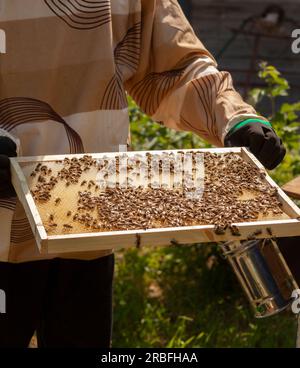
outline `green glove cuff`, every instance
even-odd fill
[[[250,119],[249,119],[242,121],[238,123],[229,130],[228,134],[230,134],[234,132],[240,128],[248,124],[256,123],[258,122],[270,127],[272,127],[271,123],[267,121],[260,119],[252,118]]]

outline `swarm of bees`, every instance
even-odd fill
[[[64,182],[67,187],[74,185],[79,187],[76,200],[76,212],[64,207],[65,223],[58,224],[53,213],[49,214],[47,230],[51,232],[60,228],[64,232],[72,232],[76,224],[82,225],[88,231],[110,231],[144,229],[163,227],[175,227],[211,224],[215,225],[216,234],[224,234],[227,229],[234,235],[239,236],[239,229],[233,223],[258,220],[259,216],[277,215],[282,213],[276,190],[265,181],[265,173],[249,163],[245,162],[239,155],[230,153],[221,154],[205,153],[204,158],[204,167],[205,171],[203,192],[201,197],[194,199],[187,195],[192,189],[185,186],[185,182],[180,183],[179,188],[169,188],[162,185],[158,186],[153,181],[150,185],[125,188],[117,181],[115,188],[102,188],[101,183],[81,177],[93,167],[98,171],[107,166],[109,161],[105,159],[100,163],[91,156],[86,155],[81,158],[66,158],[55,163],[62,166],[56,175],[45,165],[38,163],[31,175],[36,184],[31,193],[37,203],[44,203],[52,200],[57,209],[65,205],[60,197],[52,198],[52,192],[57,183]],[[171,175],[177,172],[175,158],[170,154],[163,153],[157,157],[157,164],[161,173],[164,160],[169,154]],[[145,177],[152,178],[152,168],[151,153],[146,153],[147,165],[143,161],[135,160],[142,167],[148,167]],[[121,173],[119,163],[123,155],[116,157],[116,164],[117,174]],[[128,161],[127,171],[132,173],[135,169],[134,165]],[[251,199],[241,199],[245,193],[252,193]],[[187,176],[186,181],[192,179]],[[140,177],[139,171],[136,177]]]

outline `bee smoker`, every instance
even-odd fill
[[[255,312],[255,318],[264,318],[279,313],[288,307],[293,300],[292,295],[293,290],[299,289],[276,243],[273,239],[239,241],[232,241],[220,244],[225,258],[227,258],[233,269]]]

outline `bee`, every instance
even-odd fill
[[[88,181],[84,180],[81,182],[81,186],[84,186],[87,182]]]
[[[36,177],[36,172],[33,172],[29,175],[32,177]]]
[[[55,223],[53,223],[48,225],[51,227],[55,227],[59,226]]]
[[[56,206],[57,205],[61,202],[61,198],[56,198],[55,201]]]
[[[71,214],[71,211],[68,211],[67,214],[68,217],[71,216],[72,212]]]
[[[54,215],[52,214],[49,215],[49,220],[52,221],[54,220]]]
[[[68,181],[66,183],[67,188],[69,186],[70,186],[71,183]]]
[[[40,162],[39,165],[38,163],[35,169],[35,172],[38,172],[40,170],[41,164]]]
[[[46,193],[42,193],[44,194],[40,194],[38,197],[38,199],[42,201],[46,201],[50,198],[50,194]]]
[[[63,228],[66,229],[71,229],[74,227],[71,225],[67,224],[63,224]]]
[[[228,225],[221,224],[217,224],[216,226],[215,224],[214,230],[215,234],[220,235],[226,234],[225,233],[227,226]]]
[[[45,182],[45,178],[43,176],[39,175],[38,180],[38,182],[42,183]]]

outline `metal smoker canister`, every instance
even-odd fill
[[[255,311],[255,317],[260,318],[271,316],[280,312],[288,307],[292,301],[292,291],[298,288],[298,287],[275,241],[270,239],[254,240],[240,242],[232,241],[221,244],[224,256],[228,259],[234,270]]]

